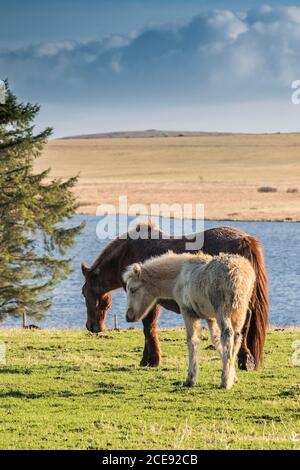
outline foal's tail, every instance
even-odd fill
[[[257,369],[261,363],[263,350],[265,342],[266,334],[269,324],[269,308],[268,285],[267,271],[264,259],[263,252],[260,242],[256,238],[247,235],[243,239],[243,254],[251,263],[254,269],[256,276],[256,283],[250,303],[251,317],[250,326],[247,332],[247,346],[249,349],[255,360],[255,368]]]

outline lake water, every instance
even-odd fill
[[[246,222],[206,221],[205,229],[224,225],[237,227],[260,239],[263,245],[269,276],[270,298],[270,318],[272,326],[300,326],[300,224],[287,222]],[[84,328],[86,319],[85,303],[81,293],[83,278],[81,273],[80,264],[83,261],[90,264],[109,241],[99,240],[96,235],[96,228],[100,218],[95,216],[77,215],[71,221],[76,224],[85,220],[86,225],[70,252],[71,256],[74,257],[73,264],[74,271],[68,278],[57,285],[53,294],[53,305],[43,321],[33,321],[43,328]],[[129,328],[124,318],[125,294],[122,289],[113,293],[113,304],[108,316],[107,327],[113,327],[115,314],[118,318],[119,326],[123,328]],[[167,311],[163,310],[160,319],[160,327],[183,327],[183,322],[181,316]],[[1,327],[20,326],[21,320],[9,318],[1,323]],[[135,325],[141,326],[141,323]]]

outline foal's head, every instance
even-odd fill
[[[123,276],[123,281],[126,283],[127,299],[126,320],[129,322],[133,322],[138,321],[144,318],[155,303],[156,299],[155,295],[152,291],[151,286],[146,281],[142,274],[142,268],[140,264],[136,263],[129,267]]]
[[[82,263],[81,267],[85,280],[85,282],[82,288],[82,293],[85,299],[87,310],[87,315],[86,328],[91,332],[95,333],[102,332],[105,328],[105,321],[108,310],[111,304],[111,296],[110,292],[107,292],[101,287],[99,277],[97,271],[92,270]]]

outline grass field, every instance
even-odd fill
[[[300,449],[300,390],[299,377],[300,367],[292,364],[292,342],[300,337],[299,330],[272,331],[268,334],[264,365],[260,372],[239,372],[240,382],[230,392],[218,389],[220,377],[220,365],[215,351],[207,350],[208,341],[202,341],[201,360],[201,373],[199,384],[193,389],[183,388],[182,383],[186,370],[186,348],[183,330],[161,332],[163,364],[159,369],[138,368],[143,340],[141,331],[108,331],[104,334],[94,336],[82,331],[38,331],[0,330],[0,339],[7,345],[7,364],[0,366],[0,449],[230,449]]]
[[[126,194],[130,203],[142,203],[148,205],[152,203],[205,203],[205,217],[209,219],[270,220],[300,220],[300,134],[280,134],[276,135],[206,135],[195,137],[116,138],[55,140],[48,143],[41,158],[36,161],[36,170],[42,170],[51,166],[53,176],[65,178],[79,173],[81,178],[75,191],[80,205],[79,212],[95,213],[97,205],[104,203],[117,204],[119,194]],[[272,192],[261,192],[257,189],[268,186],[276,190]]]

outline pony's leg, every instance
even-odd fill
[[[100,297],[99,300],[98,306],[97,319],[100,333],[101,331],[102,333],[105,329],[105,322],[107,315],[108,312],[111,307],[112,303],[112,296],[111,292],[108,292]]]
[[[212,319],[207,319],[207,322],[210,333],[211,339],[212,342],[220,356],[222,361],[222,354],[221,335],[220,328],[219,328],[216,320]]]
[[[234,332],[234,344],[232,357],[232,361],[235,374],[235,382],[237,382],[238,381],[236,373],[236,359],[240,350],[243,339],[243,334],[244,326],[248,319],[248,316],[247,311],[244,312],[240,311],[231,316],[231,321]]]
[[[252,314],[251,310],[248,310],[246,320],[244,326],[242,330],[242,342],[240,350],[238,353],[238,365],[239,369],[244,370],[250,371],[255,369],[256,363],[255,365],[255,360],[248,347],[247,342],[248,333],[250,328],[251,318]]]
[[[158,320],[160,312],[160,306],[156,305],[142,321],[144,328],[145,344],[142,359],[139,366],[146,366],[155,367],[159,366],[161,357],[160,345],[158,336],[157,325]]]
[[[187,378],[183,385],[191,387],[195,385],[197,381],[198,370],[199,364],[199,349],[201,334],[201,324],[200,320],[190,315],[186,312],[182,311],[185,323],[187,334],[187,340],[189,356],[189,362]]]
[[[208,327],[210,332],[211,340],[213,344],[218,352],[222,362],[223,360],[223,350],[221,342],[221,333],[220,329],[216,320],[209,319],[211,320],[207,320]],[[235,363],[235,359],[241,345],[241,334],[238,333],[237,340],[238,338],[239,342],[237,346],[237,350],[232,353],[235,354],[233,361],[234,365]],[[237,383],[238,379],[234,368],[234,382]]]
[[[221,340],[223,353],[222,355],[223,363],[223,367],[221,381],[221,388],[230,389],[234,383],[235,377],[235,373],[233,360],[234,342],[234,332],[230,318],[223,318],[220,323],[221,331]]]
[[[221,341],[221,332],[216,320],[212,319],[208,319],[210,320],[207,320],[208,326],[210,333],[212,342],[220,356],[222,362],[223,360],[223,351]],[[235,383],[239,382],[235,371],[234,381]],[[241,342],[240,340],[239,347],[240,347]]]
[[[234,370],[234,383],[237,383],[238,381],[237,375],[236,372],[236,359],[241,346],[242,341],[242,337],[241,330],[239,329],[235,329],[234,327],[234,343],[232,357],[232,366]]]

